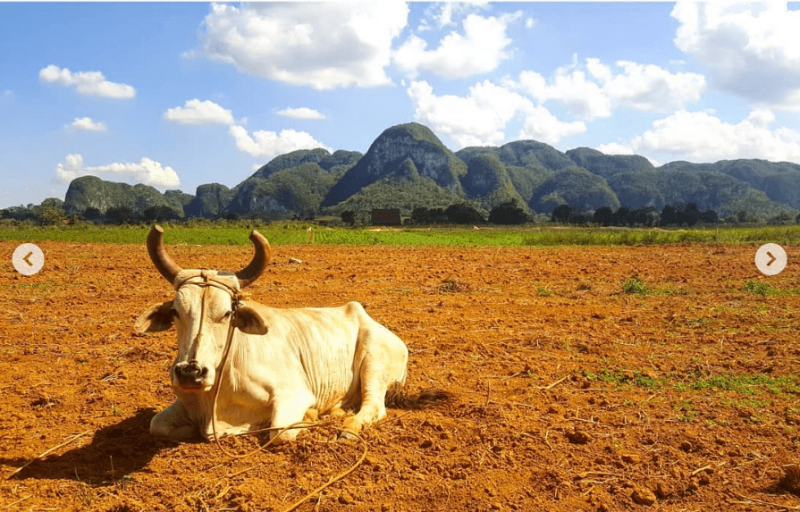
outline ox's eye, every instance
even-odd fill
[[[229,318],[232,314],[233,312],[229,310],[224,313],[223,318],[225,319]]]

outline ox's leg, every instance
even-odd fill
[[[403,383],[408,359],[408,351],[406,346],[399,338],[384,327],[373,322],[372,326],[361,331],[358,342],[364,349],[364,357],[360,369],[361,391],[361,407],[358,413],[345,419],[342,432],[339,437],[345,439],[352,439],[354,434],[359,434],[363,428],[386,417],[385,398],[388,387],[395,383]]]
[[[308,411],[314,406],[316,399],[313,394],[307,391],[302,391],[289,394],[284,394],[276,395],[273,401],[273,406],[271,423],[270,427],[274,429],[282,429],[298,423],[304,422]],[[270,430],[270,440],[278,436],[280,437],[273,443],[278,444],[295,440],[299,432],[300,428],[292,428],[281,433],[280,430]]]
[[[197,436],[198,432],[197,428],[190,420],[185,407],[180,400],[176,400],[172,405],[155,415],[150,422],[150,434],[159,437],[167,437],[174,440],[181,441],[187,441]]]

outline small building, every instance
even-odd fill
[[[400,210],[398,209],[372,209],[372,225],[393,226],[401,226]]]

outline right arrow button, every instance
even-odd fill
[[[787,255],[783,248],[779,245],[773,243],[769,243],[761,246],[756,253],[755,258],[755,263],[760,272],[770,276],[779,274],[786,267],[787,261]]]

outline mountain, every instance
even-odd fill
[[[299,150],[278,156],[257,170],[251,177],[254,178],[266,178],[273,173],[299,166],[305,163],[316,163],[323,169],[329,171],[336,167],[344,167],[349,168],[356,164],[363,155],[359,152],[355,151],[336,150],[332,155],[327,149],[318,148],[310,150]]]
[[[603,177],[593,174],[585,169],[577,167],[569,167],[555,172],[552,177],[546,180],[538,187],[528,203],[531,209],[540,213],[550,214],[553,209],[562,204],[567,204],[579,211],[593,211],[606,206],[616,211],[620,206],[620,202],[616,195]]]
[[[574,164],[595,174],[606,178],[620,172],[629,172],[653,170],[654,166],[644,157],[637,155],[607,155],[597,150],[583,147],[570,150],[566,152],[566,156],[574,162]]]
[[[701,210],[715,210],[722,218],[743,213],[766,219],[783,213],[796,216],[800,207],[800,164],[744,159],[701,164],[678,161],[656,167],[640,155],[607,155],[593,149],[581,147],[562,152],[549,145],[531,140],[514,141],[501,146],[467,147],[453,154],[428,127],[413,122],[390,127],[377,137],[365,154],[355,151],[316,149],[294,151],[274,158],[232,189],[216,182],[198,186],[195,196],[172,190],[162,194],[152,187],[108,182],[89,175],[72,181],[65,197],[64,210],[82,213],[91,208],[103,215],[113,207],[127,209],[139,217],[149,214],[215,218],[231,214],[273,218],[309,217],[321,214],[338,215],[347,210],[365,213],[374,208],[398,208],[406,216],[416,207],[439,208],[466,202],[485,215],[496,206],[512,200],[532,212],[548,214],[559,204],[568,204],[578,211],[590,212],[604,206],[614,209],[624,206],[631,209],[693,203]]]
[[[421,207],[434,208],[446,208],[452,204],[464,202],[463,197],[440,186],[434,179],[427,176],[422,176],[410,156],[404,160],[394,169],[390,171],[378,180],[366,186],[345,200],[334,206],[324,209],[330,214],[340,214],[345,211],[368,212],[373,209],[386,208],[394,208],[399,209],[402,215],[409,216],[414,208]]]
[[[682,171],[690,173],[695,173],[707,172],[724,174],[747,184],[754,189],[763,192],[770,200],[780,203],[784,203],[796,209],[800,209],[800,165],[787,162],[773,162],[757,159],[741,159],[737,160],[725,160],[709,164],[697,164],[681,161],[671,162],[659,168],[666,171]]]
[[[126,208],[136,215],[144,216],[146,210],[152,207],[163,207],[172,211],[179,219],[184,217],[183,205],[180,200],[181,196],[174,193],[169,195],[162,194],[153,187],[141,184],[132,185],[105,181],[93,176],[82,176],[71,181],[65,196],[64,205],[64,210],[83,214],[87,209],[92,208],[104,214],[111,208]]]
[[[271,173],[266,178],[250,177],[235,188],[235,195],[226,208],[226,212],[241,215],[256,215],[273,219],[298,216],[303,217],[314,217],[319,211],[322,200],[337,180],[334,176],[314,162],[306,162],[296,166]]]
[[[491,152],[484,152],[471,157],[467,166],[467,172],[461,179],[462,186],[468,198],[488,213],[494,207],[515,199],[519,205],[527,205],[527,201],[521,197],[510,176],[508,169],[499,159],[497,155]]]
[[[184,205],[184,212],[187,217],[197,217],[216,218],[224,211],[233,199],[234,193],[229,188],[224,185],[216,183],[211,183],[198,186],[194,197],[188,204]]]
[[[394,126],[384,131],[372,144],[365,155],[352,167],[348,170],[330,190],[322,203],[323,208],[333,206],[344,201],[366,187],[386,177],[407,159],[413,163],[420,177],[430,178],[435,185],[457,196],[465,196],[459,179],[466,171],[466,165],[441,142],[429,128],[417,123],[410,123]]]

